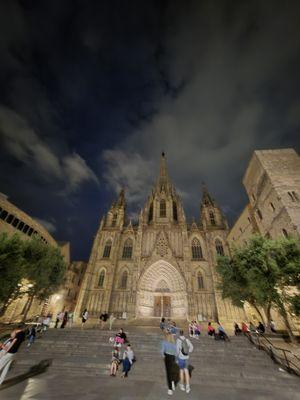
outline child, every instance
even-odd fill
[[[110,371],[110,376],[114,376],[115,377],[117,372],[120,361],[120,355],[119,348],[115,346],[112,352],[112,357]]]

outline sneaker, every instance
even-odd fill
[[[169,394],[167,395],[173,395],[173,391],[169,389],[167,393]]]
[[[191,391],[190,386],[186,386],[186,393],[189,393]]]
[[[184,384],[179,384],[180,389],[183,391],[185,391],[185,389]]]
[[[173,380],[172,383],[172,390],[175,391],[175,384]]]

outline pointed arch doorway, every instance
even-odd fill
[[[160,260],[148,267],[142,275],[138,284],[138,294],[136,315],[139,317],[161,317],[186,318],[187,312],[187,299],[186,284],[184,279],[178,270],[172,265],[164,260]]]

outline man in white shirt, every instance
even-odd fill
[[[180,371],[180,381],[179,385],[181,390],[186,392],[187,393],[191,392],[190,391],[190,379],[188,367],[189,355],[193,350],[193,346],[189,339],[185,338],[184,333],[181,329],[180,334],[180,335],[176,342],[176,354]],[[186,386],[183,386],[185,382]]]

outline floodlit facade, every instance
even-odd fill
[[[165,155],[162,153],[159,176],[139,216],[138,224],[134,225],[126,219],[126,204],[124,191],[121,192],[116,202],[112,204],[108,212],[102,220],[95,238],[85,276],[80,292],[75,315],[80,316],[83,309],[87,308],[92,321],[105,311],[129,318],[159,318],[163,316],[176,319],[197,318],[204,321],[211,320],[231,323],[244,318],[244,311],[231,305],[231,303],[222,299],[217,287],[218,278],[215,271],[217,254],[228,254],[229,250],[226,238],[228,233],[228,224],[220,208],[204,186],[199,212],[200,216],[198,221],[188,225],[181,200],[168,175]]]

